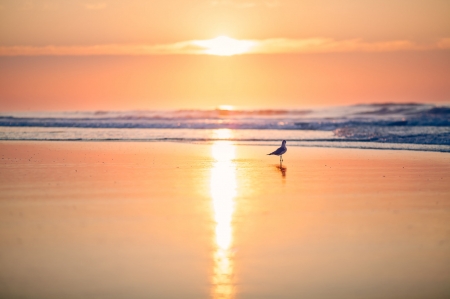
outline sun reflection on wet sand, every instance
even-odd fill
[[[232,161],[235,157],[235,146],[229,141],[216,141],[212,147],[212,155],[215,160],[211,173],[211,181],[210,185],[214,218],[216,223],[215,232],[215,236],[214,267],[212,281],[213,287],[211,296],[215,299],[224,298],[234,298],[233,272],[234,268],[231,247],[233,240],[233,233],[232,220],[235,207],[236,185],[236,176],[234,163]],[[225,137],[224,135],[230,135],[229,131],[220,130],[217,135]]]

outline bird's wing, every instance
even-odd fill
[[[281,147],[279,148],[273,152],[267,155],[279,155],[283,153],[284,153],[284,151],[283,147]]]

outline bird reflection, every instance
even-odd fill
[[[234,294],[233,274],[234,270],[234,262],[232,256],[231,247],[233,240],[233,233],[232,220],[235,208],[236,184],[236,179],[235,166],[232,160],[235,158],[235,147],[230,141],[216,141],[212,147],[212,157],[216,160],[211,171],[211,179],[210,188],[214,217],[216,223],[215,232],[215,238],[214,267],[212,281],[213,286],[212,295],[214,299],[222,298],[227,299],[233,298]]]
[[[287,177],[286,176],[287,167],[282,166],[282,164],[278,165],[275,165],[275,168],[279,171],[281,172],[283,178]]]

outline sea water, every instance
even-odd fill
[[[0,114],[0,140],[56,140],[68,141],[72,140],[87,141],[159,141],[208,142],[225,139],[238,143],[261,145],[278,145],[282,139],[287,140],[289,146],[312,146],[420,150],[450,152],[450,107],[416,103],[404,104],[385,103],[308,109],[225,110],[217,109],[208,110],[134,111],[110,111],[26,112],[4,113]]]

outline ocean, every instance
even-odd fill
[[[219,140],[230,140],[238,144],[271,145],[279,145],[282,140],[287,140],[287,146],[308,146],[438,151],[443,152],[450,152],[450,106],[413,103],[406,104],[386,103],[307,109],[223,110],[219,109],[205,110],[180,110],[162,111],[158,110],[122,111],[20,112],[9,113],[5,112],[0,114],[0,140],[71,141],[172,141],[198,143],[207,143]]]

